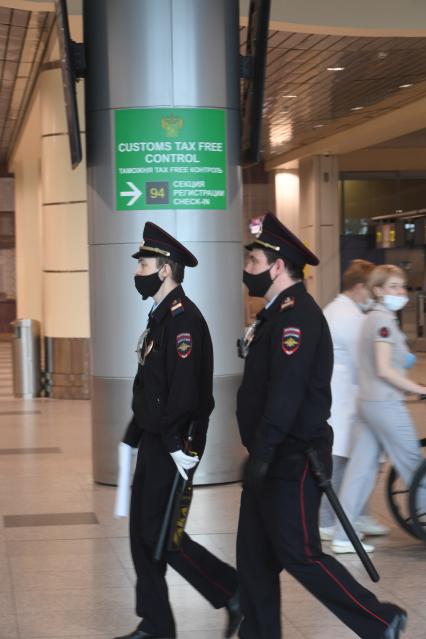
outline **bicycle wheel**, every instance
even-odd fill
[[[391,467],[388,477],[386,488],[386,494],[389,507],[394,518],[400,527],[413,537],[419,538],[418,532],[415,531],[409,494],[410,490],[405,486],[395,468]],[[421,447],[426,447],[426,437],[418,441]],[[416,512],[414,507],[414,512]]]
[[[420,465],[414,475],[409,492],[409,505],[413,530],[418,538],[426,542],[426,458]]]

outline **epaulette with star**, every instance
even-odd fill
[[[295,298],[293,297],[286,297],[282,302],[280,308],[280,312],[294,307],[295,305]]]
[[[181,299],[176,299],[171,303],[170,310],[173,317],[180,314],[181,313],[185,310],[182,302]]]

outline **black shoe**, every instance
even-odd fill
[[[122,636],[113,638],[116,639],[175,639],[175,637],[162,635],[152,634],[139,629],[137,629],[129,634]]]
[[[407,614],[403,609],[398,609],[398,611],[395,615],[390,624],[383,635],[382,634],[382,639],[399,639],[400,633],[404,631],[406,627],[407,621]]]
[[[237,631],[241,622],[243,617],[240,606],[240,601],[239,592],[238,589],[232,598],[228,600],[226,607],[228,618],[228,622],[225,631],[224,637],[228,639],[234,635]]]

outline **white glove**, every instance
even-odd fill
[[[118,463],[119,467],[117,488],[114,511],[114,516],[117,518],[129,516],[129,505],[130,489],[132,465],[132,447],[121,441],[118,446]]]
[[[199,463],[199,457],[196,455],[188,455],[181,450],[169,453],[177,467],[178,471],[182,477],[186,480],[188,479],[187,473],[184,471],[191,469]]]

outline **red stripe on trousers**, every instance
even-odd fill
[[[209,575],[205,572],[187,555],[181,550],[180,551],[181,556],[189,563],[198,570],[198,572],[204,576],[209,583],[217,588],[227,595],[230,599],[235,593],[230,593],[227,589],[217,582],[211,579]]]
[[[304,536],[304,545],[306,554],[309,560],[313,563],[319,565],[322,570],[329,576],[350,599],[363,610],[381,622],[387,627],[389,626],[389,622],[388,622],[377,615],[367,608],[352,595],[336,576],[333,575],[329,570],[321,561],[313,559],[309,543],[308,531],[306,519],[304,497],[304,484],[308,471],[308,462],[306,462],[300,485],[300,503],[302,524]]]

